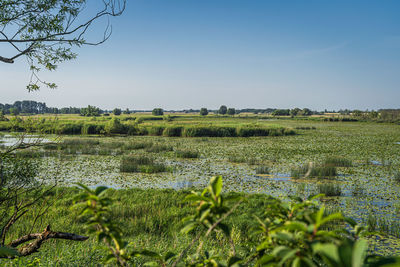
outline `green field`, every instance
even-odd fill
[[[325,193],[324,204],[332,211],[341,211],[347,216],[381,233],[370,238],[370,251],[382,255],[398,255],[400,251],[400,188],[400,125],[365,122],[324,122],[319,117],[298,119],[255,116],[228,117],[222,116],[173,115],[161,117],[132,114],[119,116],[121,123],[140,129],[147,129],[147,134],[134,134],[108,133],[93,135],[45,135],[48,140],[56,140],[60,143],[21,152],[21,156],[33,158],[40,163],[40,173],[38,179],[50,184],[57,180],[59,199],[35,227],[41,230],[47,223],[64,231],[84,233],[82,222],[76,219],[76,210],[69,209],[74,190],[69,187],[78,181],[91,187],[105,185],[114,189],[109,194],[117,200],[113,214],[120,223],[128,241],[134,246],[151,248],[161,252],[171,247],[177,252],[190,241],[191,237],[176,233],[181,219],[190,212],[190,208],[181,201],[189,189],[200,189],[206,186],[211,176],[222,175],[224,179],[224,190],[244,193],[249,200],[231,218],[238,244],[244,247],[253,240],[247,235],[252,223],[250,214],[256,214],[266,194],[288,200],[290,195],[305,198],[316,193]],[[24,265],[35,257],[44,265],[94,265],[102,255],[94,238],[86,242],[77,244],[66,241],[49,241],[39,253],[12,263]],[[167,137],[163,130],[173,127],[235,128],[270,129],[284,129],[281,133],[290,129],[291,135],[280,134],[246,137],[205,137]],[[105,125],[113,119],[109,117],[89,118],[70,115],[58,116],[57,125]],[[310,163],[323,169],[335,165],[335,174],[316,174],[305,178],[294,174]],[[211,248],[221,248],[222,253],[230,247],[224,241],[206,243]],[[28,215],[13,234],[17,236],[25,231],[30,223]],[[4,136],[0,140],[7,143],[12,140],[13,134],[3,132]],[[39,116],[35,120],[47,119],[45,123],[50,125],[51,117]],[[0,127],[7,128],[7,122],[1,122]],[[163,131],[154,131],[158,127],[162,127]]]

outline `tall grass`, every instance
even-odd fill
[[[329,197],[337,196],[341,196],[342,194],[341,188],[340,185],[333,183],[325,183],[321,184],[318,184],[318,191],[320,194],[324,194]]]
[[[269,174],[270,172],[270,170],[268,166],[257,166],[255,170],[256,174]]]
[[[120,171],[122,172],[126,172],[130,173],[134,172],[151,173],[155,173],[169,171],[172,169],[166,167],[164,164],[159,163],[155,163],[153,159],[143,156],[128,156],[123,158],[120,164]]]
[[[179,158],[199,158],[199,152],[195,151],[188,151],[176,150],[175,153],[176,157]]]
[[[352,161],[348,159],[340,157],[330,157],[326,159],[325,159],[324,163],[326,166],[343,167],[352,167],[353,165]]]
[[[147,147],[146,146],[145,151],[148,152],[157,153],[167,151],[172,151],[173,149],[173,147],[168,145],[156,144],[151,145],[153,146]]]

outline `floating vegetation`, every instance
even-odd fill
[[[125,150],[135,150],[148,148],[153,146],[153,143],[151,142],[130,142],[132,143],[125,144],[123,148]]]
[[[199,153],[196,151],[188,151],[176,150],[175,153],[176,157],[181,158],[199,158]]]
[[[400,171],[397,171],[394,176],[394,180],[398,183],[400,183]]]
[[[258,160],[254,158],[248,158],[240,156],[230,156],[228,159],[229,162],[236,163],[245,163],[249,165],[254,165],[258,164]]]
[[[270,170],[268,166],[257,166],[255,170],[256,174],[269,174],[270,172]]]
[[[167,151],[172,151],[173,149],[173,147],[172,146],[157,144],[155,144],[150,147],[148,147],[144,150],[147,152],[157,153]]]
[[[318,184],[318,192],[321,194],[325,194],[325,196],[329,197],[340,196],[342,195],[341,186],[335,183],[321,183],[323,184]]]
[[[311,163],[307,165],[303,165],[299,167],[293,168],[291,171],[291,175],[292,177],[297,179],[302,178],[309,178],[307,177],[314,178],[324,178],[337,176],[337,172],[335,166],[317,165],[315,166]]]
[[[353,165],[352,161],[345,158],[339,157],[330,157],[326,159],[325,159],[324,163],[326,166],[343,167],[352,167]]]
[[[64,139],[63,143],[61,143],[65,146],[88,146],[99,145],[100,143],[100,141],[96,139],[78,138],[67,138],[69,139]]]

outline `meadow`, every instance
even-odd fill
[[[252,240],[248,233],[252,225],[251,215],[260,213],[259,208],[269,195],[288,201],[291,195],[303,198],[320,193],[327,195],[322,200],[330,212],[339,211],[378,233],[369,239],[371,253],[382,255],[399,255],[400,248],[400,125],[384,123],[341,121],[328,121],[321,117],[298,118],[279,118],[252,115],[230,116],[167,115],[163,117],[133,114],[118,116],[119,127],[135,129],[130,132],[107,131],[111,124],[115,124],[115,116],[89,118],[63,114],[55,120],[51,117],[39,116],[33,120],[41,120],[48,129],[60,129],[66,125],[78,129],[74,135],[46,130],[48,140],[57,140],[57,143],[21,152],[21,156],[40,161],[39,179],[50,184],[57,182],[58,187],[54,193],[57,199],[47,214],[37,226],[39,230],[48,222],[61,229],[83,233],[83,222],[77,219],[77,211],[71,208],[74,183],[80,182],[93,188],[102,184],[113,189],[108,193],[115,199],[113,215],[123,226],[123,231],[132,246],[145,247],[160,251],[171,247],[178,252],[192,238],[179,233],[180,220],[191,211],[182,198],[191,190],[201,189],[206,186],[211,176],[222,175],[224,179],[224,189],[226,193],[238,192],[249,200],[230,218],[237,242],[243,250]],[[30,261],[37,261],[44,265],[94,265],[101,257],[98,243],[94,239],[78,244],[59,241],[48,242],[39,253],[17,261],[6,261],[11,265],[25,265]],[[209,242],[206,246],[223,248],[228,250],[230,246],[216,236],[217,243]],[[29,226],[29,217],[18,225],[16,235],[22,233]],[[15,135],[4,131],[0,140],[5,144]],[[95,134],[86,131],[89,124],[104,129]],[[3,129],[10,130],[9,121],[0,124]]]

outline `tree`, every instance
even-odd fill
[[[113,114],[117,116],[121,115],[122,111],[120,110],[122,109],[116,108],[113,110]]]
[[[228,115],[232,115],[232,116],[236,114],[236,112],[235,108],[228,108],[227,113]]]
[[[21,134],[17,142],[12,146],[0,148],[0,258],[12,258],[16,257],[27,256],[38,251],[41,247],[43,243],[50,239],[64,239],[78,241],[84,241],[89,238],[87,237],[69,233],[53,231],[48,224],[43,231],[37,233],[31,232],[38,227],[34,225],[39,221],[43,220],[54,197],[53,190],[56,185],[48,181],[46,182],[47,186],[44,186],[45,180],[37,178],[40,164],[36,159],[19,156],[21,150],[40,147],[43,143],[43,135],[39,132],[41,128],[34,120],[29,118],[20,122],[25,130],[31,128],[37,137],[33,139],[27,137],[27,132]],[[18,222],[27,218],[32,219],[31,229],[27,233],[16,238],[15,234]],[[30,140],[26,143],[24,140]]]
[[[101,2],[103,6],[98,12],[93,15],[87,14],[85,7],[88,1],[86,0],[43,0],[39,1],[25,0],[2,0],[0,3],[0,44],[7,45],[14,51],[11,55],[0,55],[0,61],[4,63],[13,63],[22,56],[26,57],[32,74],[31,79],[27,87],[29,91],[40,89],[40,84],[44,84],[51,88],[55,88],[56,84],[43,81],[38,77],[38,73],[41,67],[51,71],[56,69],[59,63],[76,58],[77,54],[72,51],[72,47],[79,47],[85,45],[97,45],[106,41],[110,36],[112,32],[112,27],[108,22],[101,37],[97,40],[93,41],[86,40],[86,33],[99,21],[103,19],[107,22],[110,17],[120,16],[125,11],[126,0],[105,0]]]
[[[87,108],[83,108],[79,111],[81,111],[81,114],[79,115],[88,117],[93,116],[100,116],[100,109],[94,106],[87,105],[89,106]]]
[[[204,116],[208,115],[208,111],[207,108],[201,108],[200,111],[200,115]]]
[[[19,115],[19,110],[17,108],[13,107],[14,108],[10,108],[10,110],[9,110],[11,115]]]
[[[126,109],[124,112],[124,114],[131,114],[130,110],[127,108]]]
[[[219,109],[218,113],[224,115],[227,113],[227,107],[224,105],[222,105]]]
[[[291,110],[290,111],[290,115],[293,116],[297,116],[301,111],[301,109],[299,108],[295,108]]]
[[[154,108],[152,112],[152,115],[157,116],[162,116],[164,113],[162,108]]]

